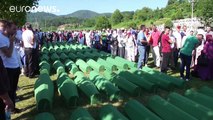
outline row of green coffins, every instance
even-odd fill
[[[51,54],[51,57],[53,61],[60,60],[60,59],[63,61],[69,58],[70,59],[75,62],[79,59],[81,59],[88,62],[86,63],[89,63],[90,67],[91,67],[96,70],[103,71],[105,70],[112,71],[112,72],[118,70],[118,68],[121,70],[130,69],[135,68],[131,71],[135,71],[137,65],[134,63],[119,57],[112,58],[112,57],[101,58],[101,56],[109,55],[107,53],[103,54],[104,52],[99,53],[97,50],[89,48],[85,46],[79,45],[72,45],[68,46],[67,44],[68,47],[72,47],[80,49],[81,47],[81,49],[86,52],[76,52],[72,51],[67,55],[63,53],[62,52],[59,56],[55,53]],[[151,77],[148,75],[154,76],[154,80],[152,76],[150,80],[158,84],[163,88],[167,88],[166,89],[172,85],[167,82],[169,81],[165,81],[164,78],[165,77],[171,81],[174,84],[179,87],[183,85],[184,83],[184,81],[183,80],[175,79],[166,75],[148,68],[147,66],[146,69],[142,69],[145,70],[143,71],[149,74],[144,74],[149,76],[147,77]],[[158,79],[156,81],[155,75],[161,76],[161,80],[159,80],[163,83],[161,84]],[[42,56],[42,59],[48,59],[48,57],[49,56],[46,55]],[[96,61],[92,60],[93,58],[94,60],[95,56],[100,58]],[[141,73],[134,73],[137,74],[143,74]],[[88,70],[87,72],[90,70],[88,69],[86,70]],[[82,72],[85,72],[85,68],[84,71]],[[83,64],[82,66],[84,66]]]
[[[59,92],[63,94],[60,94],[65,97],[67,102],[68,103],[72,101],[72,100],[67,99],[69,98],[73,95],[65,94],[66,90],[71,92],[76,91],[74,92],[76,96],[75,98],[77,97],[76,88],[73,87],[76,87],[72,84],[76,83],[79,87],[88,97],[93,98],[97,93],[96,87],[99,91],[102,91],[109,95],[109,97],[112,101],[117,95],[118,97],[119,89],[116,87],[109,81],[103,77],[100,76],[99,73],[94,71],[90,72],[90,77],[88,78],[86,78],[82,72],[78,71],[78,69],[74,63],[72,61],[68,60],[67,59],[65,66],[66,66],[71,69],[71,73],[75,74],[75,78],[74,82],[69,77],[65,72],[65,70],[64,66],[60,61],[56,61],[53,63],[53,67],[55,70],[58,76],[58,80],[57,81]],[[41,69],[41,74],[47,72],[47,74],[50,70],[49,69],[49,65],[48,63],[43,61],[41,64],[42,71]],[[90,94],[88,91],[88,90],[92,90]],[[75,68],[76,68],[76,70],[72,70]],[[68,96],[64,96],[64,95],[68,95]],[[92,98],[91,101],[93,101]],[[45,69],[46,68],[48,69]],[[91,85],[88,85],[89,84]],[[71,90],[68,90],[69,89]]]
[[[176,116],[183,116],[183,118],[181,117],[177,117],[177,119],[212,119],[212,110],[208,110],[213,108],[212,107],[211,102],[213,100],[212,98],[212,94],[213,90],[207,87],[202,87],[198,92],[191,90],[186,91],[185,96],[189,98],[189,99],[185,98],[180,95],[173,93],[169,95],[168,99],[170,103],[162,99],[158,96],[155,96],[149,99],[152,101],[148,103],[148,107],[161,117],[165,119],[171,119],[174,115]],[[52,105],[51,106],[52,101],[51,99],[53,96],[53,84],[49,81],[51,81],[48,75],[48,74],[43,73],[45,74],[41,74],[39,78],[45,80],[41,86],[41,80],[38,80],[35,85],[36,89],[35,90],[36,101],[39,101],[37,105],[37,107],[41,110],[46,110],[44,109],[50,110]],[[176,114],[169,116],[165,115],[161,113],[162,109],[158,110],[157,108],[161,107],[162,103],[166,104],[166,105],[167,109],[164,111],[174,109],[174,111],[180,111]],[[83,73],[79,72],[78,74],[76,71],[76,76],[81,78],[80,80],[82,80],[81,75],[83,77],[84,77]],[[98,75],[97,72],[92,71],[91,74],[93,76]],[[65,75],[61,75],[67,77],[64,77],[69,79],[69,78],[66,73]],[[61,70],[62,69],[60,65],[58,66]],[[157,101],[162,101],[159,103],[155,101]],[[86,87],[89,84],[85,84]],[[75,97],[78,97],[76,93]],[[72,102],[70,103],[74,103],[76,102]],[[85,81],[88,82],[89,80]],[[43,65],[45,65],[44,62]],[[60,75],[59,78],[61,78]],[[90,84],[92,84],[91,81]],[[44,97],[43,98],[43,99],[40,98]],[[62,72],[64,71],[63,69]],[[87,79],[89,78],[84,78]],[[72,90],[67,90],[70,91]],[[48,94],[49,96],[46,95]],[[165,107],[164,105],[163,108]]]
[[[150,69],[146,67],[144,67],[142,71],[135,69],[137,68],[133,68],[129,71],[131,72],[124,70],[120,70],[116,72],[108,71],[110,70],[105,70],[104,74],[104,78],[105,77],[112,82],[117,86],[131,94],[138,94],[134,92],[138,92],[138,86],[143,89],[149,91],[155,91],[157,87],[158,86],[163,89],[167,89],[168,90],[172,88],[174,87],[172,86],[183,87],[184,83],[184,81],[176,78],[171,77],[156,71],[147,71]],[[94,68],[94,71],[99,72],[103,72],[103,71],[105,67],[97,62],[91,59],[85,63],[84,60],[80,59],[77,60],[76,64],[72,61],[68,59],[67,59],[63,65],[59,60],[56,60],[53,64],[54,69],[55,67],[56,72],[58,75],[62,72],[65,72],[64,64],[67,69],[69,69],[70,73],[75,74],[79,69],[85,73],[90,73]],[[115,81],[120,81],[118,80],[123,81],[125,82],[117,82]],[[156,77],[155,75],[151,75],[154,74],[161,77]],[[130,84],[130,82],[136,85],[137,86]],[[130,91],[126,88],[130,87]],[[44,63],[48,63],[46,62],[41,62]],[[105,62],[107,61],[101,60]],[[132,90],[131,88],[132,86],[133,88]],[[121,86],[124,85],[125,83],[125,86]],[[40,67],[43,68],[43,66]]]
[[[164,89],[168,89],[173,88],[170,86],[176,85],[174,86],[182,87],[185,81],[170,77],[166,75],[148,68],[144,67],[143,71],[138,71],[135,67],[137,66],[132,62],[130,62],[124,59],[119,57],[115,57],[115,59],[108,57],[105,60],[101,58],[98,59],[97,62],[91,59],[90,59],[86,62],[83,61],[85,60],[79,59],[76,62],[76,66],[71,60],[64,58],[65,59],[66,59],[64,63],[66,67],[66,68],[70,69],[70,73],[74,73],[78,71],[79,69],[84,72],[88,73],[94,69],[95,71],[100,72],[104,71],[105,68],[110,68],[105,70],[105,77],[119,87],[124,90],[131,94],[137,95],[140,92],[139,87],[148,91],[154,91],[156,88],[158,86]],[[56,60],[53,65],[56,69],[57,74],[58,74],[65,71],[62,63],[56,59],[54,60]],[[123,70],[128,69],[129,65],[131,68],[131,73]],[[115,72],[118,75],[114,75],[113,73],[117,68],[121,68],[119,71]],[[152,76],[155,75],[155,74],[159,76],[161,77]],[[57,56],[55,53],[52,57]],[[62,54],[63,56],[66,54]]]
[[[203,87],[197,91],[190,89],[186,91],[184,96],[174,92],[168,95],[166,100],[161,97],[157,95],[152,96],[148,99],[147,106],[145,106],[139,102],[133,99],[128,101],[124,106],[124,110],[125,114],[123,114],[116,109],[116,108],[109,104],[110,105],[105,105],[99,109],[99,119],[102,120],[129,120],[127,119],[136,120],[212,120],[213,118],[213,110],[211,106],[207,106],[203,103],[207,103],[211,104],[213,99],[212,94],[210,96],[209,93],[213,92],[213,89],[207,87]],[[73,112],[72,113],[70,120],[94,120],[94,119],[86,109],[82,108],[78,108]],[[36,116],[36,120],[54,120],[54,117],[49,113],[41,113]],[[202,103],[198,100],[202,99]],[[199,97],[201,94],[202,97]],[[202,98],[204,96],[206,97]]]
[[[179,87],[183,87],[184,85],[184,80],[181,80],[164,74],[157,71],[151,70],[147,67],[144,67],[141,72],[135,67],[131,67],[130,73],[127,71],[124,70],[127,68],[128,70],[128,65],[124,63],[117,61],[116,58],[123,59],[118,57],[117,57],[114,59],[110,57],[106,57],[108,58],[105,60],[101,58],[98,59],[96,63],[96,61],[92,59],[88,59],[88,60],[86,63],[83,59],[79,59],[76,61],[76,65],[77,65],[74,70],[76,71],[77,70],[77,66],[79,66],[80,70],[86,73],[88,73],[93,70],[97,71],[98,72],[103,72],[105,71],[110,73],[114,72],[121,76],[130,80],[134,83],[140,86],[147,90],[154,89],[153,85],[151,84],[154,84],[160,87],[160,88],[169,90],[173,88],[175,87],[173,86]],[[72,61],[68,59],[65,60],[65,63]],[[136,79],[141,79],[139,81],[142,83],[135,83],[136,82],[138,82],[138,80],[136,81]],[[123,64],[123,66],[118,64]],[[129,75],[124,75],[127,73]],[[135,79],[130,79],[130,78],[134,78]]]
[[[143,72],[136,70],[136,64],[128,61],[122,58],[117,57],[113,58],[108,56],[107,53],[100,52],[100,53],[95,50],[90,51],[86,48],[85,52],[80,51],[71,53],[72,52],[56,53],[51,53],[52,56],[49,57],[50,53],[48,52],[42,55],[42,61],[40,65],[41,69],[41,76],[46,76],[40,79],[48,78],[51,81],[47,76],[50,72],[50,68],[53,67],[57,73],[58,77],[57,83],[59,92],[66,100],[67,104],[71,105],[75,105],[78,98],[78,92],[76,86],[91,99],[91,103],[97,103],[100,99],[100,95],[99,91],[103,91],[111,98],[109,99],[114,99],[119,97],[119,88],[129,93],[134,95],[138,95],[140,88],[144,89],[148,91],[154,91],[157,85],[158,86],[165,89],[169,89],[172,84],[179,87],[183,86],[184,82],[178,79],[173,78],[166,75],[145,67],[142,71]],[[42,105],[37,105],[37,108],[42,111],[46,108],[51,109],[51,102],[52,104],[51,98],[43,100],[36,97],[37,104],[44,104]],[[65,72],[65,68],[69,70],[70,73],[75,74],[76,78],[72,81]],[[45,88],[43,92],[40,93],[36,96],[44,96],[41,94],[48,94],[48,89],[51,94],[51,83],[49,88]],[[97,54],[95,55],[102,54],[99,59],[94,60],[90,58],[93,54]],[[151,79],[156,79],[156,77],[150,77],[154,74],[157,75],[165,79],[158,78],[159,81],[162,81],[162,83],[156,81],[156,80],[148,80]],[[80,70],[84,72],[89,74],[89,78],[85,77],[83,73],[78,71]],[[66,91],[76,91],[71,94],[62,94]],[[48,61],[54,61],[52,66],[49,65]],[[104,72],[104,76],[99,75],[99,72]],[[50,104],[48,105],[47,102],[40,102],[43,101],[48,101],[48,99]],[[112,83],[119,87],[117,89]],[[90,55],[90,57],[85,57],[85,55]],[[40,107],[39,106],[50,106],[48,107]],[[131,68],[130,72],[126,71]],[[81,55],[81,59],[77,58]],[[142,75],[146,73],[146,77]],[[46,82],[43,86],[47,86]],[[70,55],[67,58],[67,53]],[[36,90],[41,92],[41,89]],[[79,49],[78,45],[75,47]],[[76,64],[73,62],[75,60]],[[166,83],[165,86],[163,83]],[[73,61],[73,57],[75,58]]]

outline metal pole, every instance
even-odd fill
[[[192,1],[192,20],[194,16],[194,5],[195,1],[193,0]]]
[[[191,0],[192,7],[191,20],[191,30],[193,27],[193,23],[194,11],[194,6],[195,0]]]

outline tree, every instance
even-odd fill
[[[132,21],[128,23],[127,26],[129,28],[137,28],[137,26],[135,22],[133,21]]]
[[[163,12],[161,9],[159,13],[159,18],[163,18],[164,17]]]
[[[174,20],[179,19],[183,19],[184,17],[181,10],[178,10],[178,11],[172,14],[171,19]]]
[[[115,25],[122,22],[123,20],[123,16],[119,10],[117,9],[118,10],[114,10],[116,11],[112,14],[111,19],[112,24]]]
[[[205,25],[211,25],[213,22],[213,7],[212,0],[201,0],[203,1],[199,0],[198,3],[198,7],[195,9],[199,9],[198,13],[197,11],[198,16],[202,19],[200,20],[203,20]]]
[[[101,30],[99,29],[104,29],[111,28],[111,25],[108,19],[106,18],[108,17],[103,16],[101,16],[96,19],[96,23],[95,28]]]
[[[152,9],[145,7],[144,8],[140,10],[136,10],[135,14],[134,15],[134,19],[145,21],[145,20],[153,18],[153,13]]]
[[[172,28],[173,26],[173,22],[169,19],[170,20],[166,20],[164,24],[164,25],[169,27]]]
[[[85,19],[84,24],[83,22],[83,26],[87,27],[91,27],[95,26],[95,19]]]
[[[38,4],[38,0],[16,0],[14,3],[14,0],[4,0],[6,1],[1,1],[0,18],[1,19],[11,20],[15,22],[19,25],[23,25],[26,21],[26,16],[27,14],[26,9],[27,11],[33,6],[37,6]]]
[[[153,16],[156,20],[157,19],[163,18],[163,14],[162,10],[160,10],[157,6],[157,9],[153,11]]]
[[[179,0],[179,3],[188,3],[188,0]]]
[[[176,0],[168,0],[167,6],[168,5],[170,5],[175,3],[176,2],[178,1]]]
[[[123,21],[128,21],[133,19],[134,12],[130,12],[126,11],[128,12],[122,12],[123,17]]]

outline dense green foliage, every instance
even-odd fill
[[[4,19],[11,20],[15,22],[19,25],[23,25],[26,21],[26,16],[27,14],[25,10],[24,10],[20,10],[25,6],[29,6],[30,7],[39,5],[38,4],[38,0],[16,0],[14,3],[14,0],[5,0],[0,2],[1,9],[0,10],[0,19]],[[26,10],[30,10],[28,8]],[[13,9],[16,8],[16,10]],[[14,8],[11,8],[12,7]],[[11,12],[12,11],[14,12]]]
[[[134,15],[134,19],[136,19],[144,21],[149,19],[153,19],[153,17],[154,17],[152,13],[153,13],[152,9],[148,8],[149,7],[145,7],[140,10],[136,10],[136,11]]]
[[[83,26],[88,27],[93,27],[95,24],[95,18],[91,18],[89,19],[85,19],[83,23]]]
[[[205,21],[204,24],[207,25],[212,25],[213,27],[213,1],[211,0],[203,0],[201,1],[202,0],[198,1],[197,8],[198,8],[197,12],[196,12],[198,16],[200,16],[203,21]]]
[[[103,16],[101,16],[97,18],[96,21],[95,28],[98,29],[102,29],[105,28],[103,29],[111,28],[111,25],[107,17]]]
[[[35,23],[37,21],[39,25],[39,27],[46,28],[50,27],[52,26],[56,28],[57,27],[64,24],[70,24],[69,27],[68,27],[64,29],[89,28],[96,28],[94,27],[101,29],[98,27],[103,26],[103,28],[105,28],[105,24],[101,25],[104,21],[100,20],[100,16],[104,16],[105,21],[107,27],[109,22],[110,26],[114,28],[118,28],[123,27],[127,28],[132,27],[137,27],[141,24],[144,24],[149,25],[152,23],[157,24],[157,25],[166,23],[166,25],[171,26],[171,20],[181,19],[186,18],[190,18],[191,16],[191,3],[187,0],[168,0],[168,3],[166,7],[160,9],[158,8],[154,10],[150,8],[146,7],[139,9],[135,11],[130,11],[120,12],[119,10],[115,10],[115,12],[111,14],[112,13],[106,13],[100,14],[92,11],[86,10],[82,10],[75,12],[74,13],[62,16],[56,16],[52,14],[46,13],[32,13],[35,14],[39,14],[32,16],[30,13],[28,16],[28,21]],[[212,19],[213,13],[213,7],[212,0],[194,0],[196,1],[194,7],[194,17],[198,17],[202,19],[205,23],[207,25],[208,25],[213,22],[213,17]],[[96,23],[100,21],[102,22],[100,23]],[[46,20],[46,25],[45,23]]]
[[[126,12],[122,12],[123,17],[123,21],[128,21],[133,19],[134,11],[124,11]]]
[[[111,18],[111,22],[114,26],[115,25],[122,22],[123,20],[123,16],[119,10],[118,9],[112,14]]]
[[[173,24],[171,20],[169,19],[165,21],[165,26],[172,28],[173,26]]]

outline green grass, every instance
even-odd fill
[[[90,113],[93,117],[97,119],[98,117],[98,109],[103,105],[108,103],[112,103],[115,106],[123,113],[123,106],[128,100],[133,98],[139,101],[146,106],[147,100],[151,95],[157,94],[165,98],[169,93],[173,91],[183,94],[186,89],[193,88],[197,89],[198,88],[206,85],[213,88],[213,81],[203,81],[197,78],[192,78],[191,81],[187,82],[186,87],[182,89],[175,88],[174,90],[167,92],[169,91],[161,90],[161,89],[156,92],[158,93],[149,93],[142,91],[141,96],[133,97],[125,93],[121,93],[123,98],[124,99],[118,102],[109,102],[107,99],[103,101],[104,102],[98,105],[90,105],[89,99],[80,93],[80,98],[78,101],[79,105],[77,106],[81,106],[87,108]],[[18,98],[19,96],[21,100],[16,104],[18,109],[19,108],[23,110],[20,114],[16,114],[12,115],[12,119],[15,120],[33,120],[36,114],[39,114],[36,110],[36,103],[35,103],[33,87],[36,79],[29,79],[21,75],[19,83],[20,90],[17,91]],[[60,119],[68,120],[72,112],[76,108],[70,108],[65,105],[63,100],[59,95],[57,91],[57,89],[55,89],[55,93],[53,106],[53,110],[51,111],[56,119],[57,120],[62,120]],[[173,72],[169,70],[168,75],[171,75],[175,77],[179,77],[179,75],[178,71]],[[54,82],[57,77],[56,75],[50,77]],[[149,62],[148,66],[153,67],[153,62]]]

